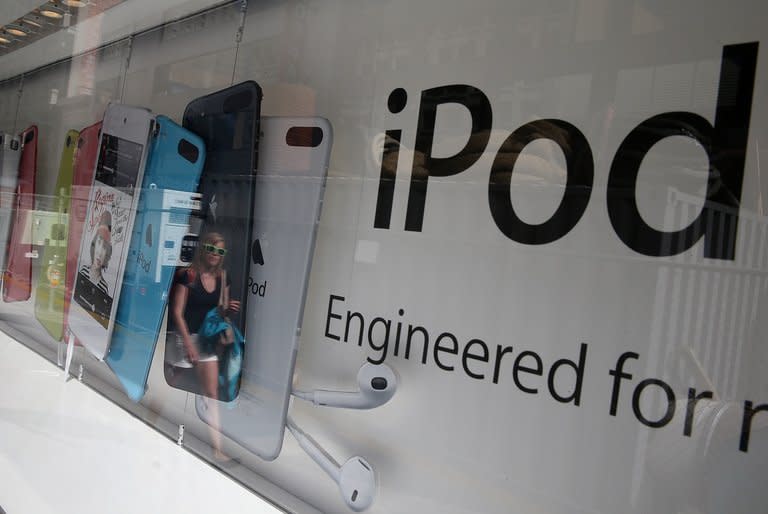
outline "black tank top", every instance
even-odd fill
[[[187,287],[188,291],[186,306],[184,313],[184,318],[190,333],[194,334],[198,332],[208,312],[217,306],[219,301],[221,285],[221,277],[217,277],[216,282],[216,286],[213,292],[206,291],[201,282],[200,273],[193,273],[186,269],[181,275],[177,283],[178,286]],[[227,275],[227,285],[232,284]],[[172,330],[176,329],[175,324],[172,324]]]

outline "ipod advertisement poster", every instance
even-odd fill
[[[172,346],[160,339],[142,404],[166,430],[184,425],[186,444],[208,458],[213,447],[238,463],[226,470],[291,512],[350,512],[350,503],[331,473],[317,465],[307,448],[315,443],[336,461],[335,473],[348,462],[365,463],[375,480],[364,512],[606,514],[764,512],[768,470],[768,226],[768,179],[764,171],[768,132],[768,5],[762,2],[663,1],[522,2],[294,1],[267,4],[249,1],[239,41],[240,3],[134,36],[124,77],[125,54],[96,70],[122,87],[121,100],[181,119],[186,106],[199,97],[253,79],[264,91],[260,118],[323,118],[333,128],[321,205],[291,371],[291,393],[283,439],[270,435],[270,461],[256,453],[267,431],[252,399],[274,399],[276,387],[248,388],[257,378],[244,371],[242,391],[230,402],[220,402],[216,425],[212,400],[167,378]],[[258,231],[267,223],[295,232],[290,222],[308,203],[282,202],[269,194],[251,210],[211,197],[208,214],[255,216],[248,278],[228,269],[230,280],[251,278],[237,295],[246,325],[245,353],[262,367],[277,366],[265,350],[295,341],[262,337],[257,308],[269,304],[276,323],[297,312],[295,303],[280,305],[288,279],[269,270],[294,258]],[[397,390],[376,408],[335,408],[316,400],[320,390],[363,394],[357,373],[365,366],[388,365]],[[200,219],[185,235],[181,260],[189,262],[197,251]],[[280,176],[271,181],[288,193],[301,191],[299,178]],[[51,87],[39,85],[23,101],[47,105]],[[110,370],[86,360],[86,376],[112,380]],[[255,185],[272,179],[256,170]],[[80,255],[90,263],[89,246]]]
[[[766,138],[766,43],[757,25],[731,9],[708,3],[706,20],[689,25],[693,2],[672,10],[647,2],[551,9],[534,3],[433,9],[401,6],[400,17],[361,8],[393,30],[375,44],[375,76],[366,87],[346,87],[333,123],[338,130],[333,154],[297,361],[298,389],[349,389],[360,362],[386,363],[398,372],[398,391],[388,403],[367,413],[315,408],[293,400],[292,417],[312,420],[312,427],[347,455],[360,454],[376,467],[380,485],[371,512],[702,512],[756,512],[762,509],[768,458],[768,348],[765,344],[766,250],[764,207],[768,191],[759,161]],[[339,124],[352,104],[366,111],[356,121],[366,129],[359,135]],[[368,164],[361,177],[355,173],[363,159]]]

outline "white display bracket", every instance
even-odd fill
[[[58,367],[63,369],[64,368],[65,356],[65,351],[67,347],[67,346],[61,343],[60,343],[58,344],[57,345],[57,365]]]
[[[74,346],[75,338],[73,332],[69,331],[67,342],[66,355],[64,367],[64,380],[67,381],[69,376],[69,372],[74,351]]]

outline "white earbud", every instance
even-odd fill
[[[307,392],[301,391],[293,391],[293,394],[299,398],[309,401],[317,405],[356,409],[370,409],[378,407],[388,402],[396,392],[397,386],[397,379],[393,370],[386,364],[375,365],[370,363],[365,363],[360,369],[357,375],[359,391],[349,392],[319,390]]]
[[[365,510],[372,504],[376,490],[376,477],[372,466],[362,458],[357,456],[351,457],[341,467],[310,439],[288,418],[287,427],[304,451],[337,483],[343,500],[352,511],[359,512]]]

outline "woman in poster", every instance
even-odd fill
[[[104,277],[104,272],[108,266],[112,254],[111,233],[111,214],[106,210],[101,216],[99,223],[90,245],[90,251],[91,265],[83,265],[79,271],[79,275],[89,281],[105,294],[109,295],[109,287]]]
[[[201,237],[196,253],[190,266],[179,271],[177,275],[170,299],[169,326],[166,363],[177,368],[195,368],[204,396],[218,401],[220,344],[213,348],[207,348],[199,334],[200,329],[209,311],[219,306],[220,298],[229,298],[230,281],[224,270],[224,262],[227,251],[225,241],[222,235],[216,232],[208,232]],[[217,403],[209,401],[212,445],[214,449],[214,458],[222,461],[229,460],[221,451],[221,442],[218,430],[219,416]],[[226,307],[227,314],[234,314],[240,311],[240,301],[230,299]]]

